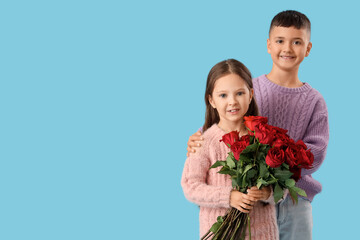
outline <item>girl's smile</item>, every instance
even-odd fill
[[[227,111],[231,113],[229,114],[234,114],[234,115],[238,113],[239,113],[239,109],[232,109]]]

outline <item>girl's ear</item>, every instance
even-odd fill
[[[215,109],[216,109],[216,107],[211,95],[209,95],[208,100],[211,106]]]
[[[251,102],[254,94],[254,90],[252,88],[250,91],[250,102]]]

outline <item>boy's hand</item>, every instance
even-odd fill
[[[247,195],[251,196],[252,197],[258,201],[258,200],[262,200],[262,201],[266,200],[270,197],[271,193],[271,189],[270,186],[265,186],[260,189],[259,189],[255,186],[253,186],[253,187],[247,190]]]
[[[252,209],[257,200],[253,197],[235,190],[233,190],[230,195],[230,206],[235,208],[242,212],[247,213],[249,213]]]
[[[197,148],[201,147],[201,143],[203,140],[203,139],[202,135],[200,131],[195,132],[193,135],[189,137],[189,140],[187,144],[188,145],[187,150],[187,157],[189,157],[191,153],[195,153]]]

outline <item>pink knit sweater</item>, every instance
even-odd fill
[[[192,155],[186,160],[183,172],[181,183],[185,196],[188,200],[200,206],[199,220],[200,222],[200,236],[204,236],[216,220],[218,216],[223,216],[230,207],[229,203],[232,187],[230,176],[217,173],[220,168],[213,169],[209,170],[209,167],[214,164],[217,160],[225,160],[229,151],[225,144],[219,142],[220,138],[226,133],[215,124],[204,133],[204,138],[203,147],[199,149],[196,153]],[[279,240],[278,233],[273,196],[270,195],[267,206],[262,202],[257,202],[250,214],[250,220],[252,240]]]

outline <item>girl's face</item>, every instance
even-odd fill
[[[247,111],[253,95],[253,89],[249,90],[249,89],[245,81],[239,76],[231,73],[220,78],[216,81],[213,92],[209,99],[210,104],[216,109],[219,115],[220,119],[218,126],[226,131],[239,130],[239,128],[242,128],[243,121],[243,117]]]

